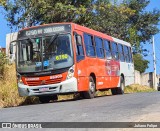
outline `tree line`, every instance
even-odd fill
[[[93,29],[107,34],[112,36],[126,41],[132,43],[134,53],[135,69],[137,69],[143,73],[148,66],[148,61],[144,60],[141,55],[144,50],[141,45],[141,43],[145,43],[149,41],[153,35],[158,34],[159,30],[157,26],[160,20],[160,10],[154,9],[151,11],[145,11],[146,8],[150,2],[150,0],[122,0],[119,3],[118,0],[10,0],[4,1],[6,0],[0,0],[1,5],[6,12],[5,17],[7,20],[10,27],[16,27],[19,29],[28,26],[58,22],[73,22]],[[141,65],[142,69],[139,68]]]

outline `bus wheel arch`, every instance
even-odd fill
[[[95,97],[96,87],[96,77],[94,73],[91,73],[89,76],[88,90],[88,91],[83,92],[83,94],[84,98],[89,99],[91,99]]]
[[[94,79],[95,85],[95,91],[96,89],[96,77],[95,73],[91,73],[90,76]]]

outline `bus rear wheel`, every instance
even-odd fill
[[[117,89],[118,94],[124,94],[125,82],[124,84],[124,79],[121,75],[121,80],[120,87],[118,87],[118,91]]]
[[[87,99],[91,99],[95,97],[95,93],[96,87],[95,81],[91,75],[89,78],[89,90],[88,91],[83,93],[83,97]]]
[[[123,94],[124,94],[124,90],[125,86],[124,81],[124,79],[121,75],[120,82],[120,87],[113,88],[111,89],[112,95]]]

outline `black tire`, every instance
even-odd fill
[[[111,88],[112,95],[123,94],[124,94],[124,90],[125,84],[124,83],[124,79],[121,75],[120,82],[120,86],[121,87]]]
[[[57,101],[58,99],[58,95],[53,95],[52,97],[51,95],[51,100]]]
[[[82,98],[83,100],[84,96],[84,92],[80,92],[79,94],[80,98]]]
[[[160,91],[160,87],[158,87],[158,91]]]
[[[91,99],[95,97],[95,93],[96,87],[95,81],[91,75],[89,78],[89,86],[88,84],[89,88],[89,91],[83,93],[83,97],[87,99]]]
[[[117,95],[117,88],[111,88],[112,95]]]
[[[121,80],[120,87],[118,87],[117,92],[117,94],[124,94],[124,90],[125,86],[124,81],[124,79],[121,75]]]
[[[51,97],[49,96],[39,96],[39,101],[42,103],[49,103],[51,99]]]

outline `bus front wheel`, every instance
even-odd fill
[[[48,96],[39,96],[39,101],[42,103],[50,103],[48,102],[52,99]]]
[[[54,96],[39,96],[39,101],[42,103],[49,103],[51,99],[52,100],[57,101],[58,100],[58,96],[56,95],[52,95]]]
[[[89,99],[91,99],[95,97],[95,92],[96,86],[95,81],[91,75],[89,78],[89,90],[88,91],[83,93],[84,98]]]

